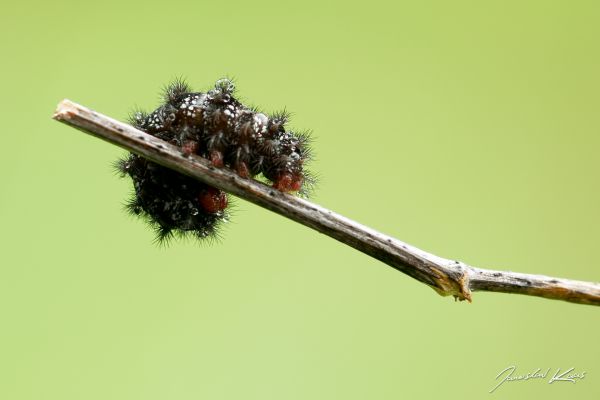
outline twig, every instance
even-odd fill
[[[123,123],[67,100],[63,100],[58,106],[53,118],[167,167],[185,174],[312,228],[377,259],[427,285],[443,296],[453,295],[456,299],[471,301],[471,291],[488,291],[523,294],[584,304],[600,305],[600,284],[512,272],[487,270],[469,266],[461,262],[441,258],[409,245],[310,202],[279,191],[257,181],[242,178],[227,168],[215,168],[209,161],[195,155],[189,156],[182,153],[181,149]]]

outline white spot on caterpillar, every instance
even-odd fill
[[[266,125],[268,121],[268,119],[266,115],[262,113],[258,113],[254,115],[254,119],[256,123],[262,125]]]

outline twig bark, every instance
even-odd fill
[[[195,155],[187,156],[179,148],[109,117],[67,100],[63,100],[58,106],[53,118],[146,158],[228,192],[325,234],[377,259],[427,285],[443,296],[453,295],[456,299],[472,301],[471,291],[488,291],[523,294],[584,304],[600,306],[600,284],[535,275],[475,268],[458,261],[449,260],[431,254],[395,239],[310,202],[279,191],[256,181],[242,178],[227,168],[215,168],[209,161]]]

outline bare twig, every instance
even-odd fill
[[[312,228],[375,258],[429,286],[444,296],[451,295],[458,299],[471,301],[471,291],[487,291],[523,294],[584,304],[600,305],[600,284],[535,275],[475,268],[458,261],[444,259],[409,245],[305,200],[281,192],[256,181],[242,178],[229,169],[215,168],[209,161],[195,155],[189,156],[182,153],[181,149],[123,123],[67,100],[63,100],[59,105],[53,118],[165,166],[216,187]]]

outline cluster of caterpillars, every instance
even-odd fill
[[[234,83],[228,79],[217,80],[213,89],[205,93],[195,92],[182,80],[175,81],[165,89],[164,103],[151,113],[137,112],[130,118],[130,123],[137,128],[181,148],[184,153],[198,155],[209,159],[215,167],[231,168],[244,178],[262,177],[280,191],[306,194],[312,185],[313,179],[304,166],[310,159],[309,135],[286,130],[285,125],[289,118],[288,113],[283,112],[267,115],[254,108],[245,106],[234,97]],[[143,217],[156,229],[158,242],[163,242],[177,234],[181,236],[193,235],[198,238],[214,238],[218,233],[218,226],[229,218],[227,208],[229,201],[225,192],[154,163],[134,154],[130,154],[117,162],[117,167],[122,176],[129,175],[133,180],[134,192],[126,207],[132,213]]]

